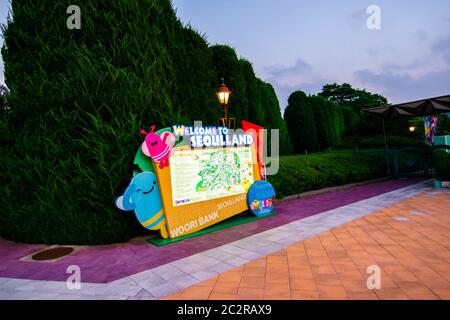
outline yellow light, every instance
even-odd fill
[[[225,105],[227,105],[229,100],[229,97],[231,93],[231,90],[225,85],[224,80],[222,77],[222,82],[217,91],[217,94],[220,104]]]
[[[416,129],[416,127],[412,125],[409,126],[409,131],[412,133],[414,133]]]
[[[217,94],[220,104],[228,104],[229,97],[230,93],[226,92],[217,92]]]

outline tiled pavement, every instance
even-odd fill
[[[63,281],[67,278],[66,269],[68,265],[78,265],[83,271],[83,281],[93,283],[106,283],[147,270],[236,241],[286,224],[291,222],[376,196],[408,186],[418,182],[413,180],[390,180],[358,186],[342,190],[277,203],[276,208],[278,215],[258,221],[222,230],[160,248],[154,246],[148,243],[142,238],[122,244],[93,246],[81,249],[74,253],[50,264],[34,263],[23,261],[23,257],[27,256],[45,247],[41,245],[32,245],[20,244],[0,239],[0,277],[15,278],[35,280],[48,280]]]
[[[246,300],[263,299],[412,299],[450,299],[450,193],[421,193],[421,194],[369,214],[290,245],[272,254],[258,259],[172,295],[167,299],[242,299]],[[368,274],[367,268],[374,265],[380,267],[380,290],[371,290],[367,289],[367,280],[373,271]],[[333,225],[337,219],[321,218],[325,226]]]
[[[421,183],[353,203],[299,220],[295,220],[262,232],[213,248],[107,283],[82,283],[81,290],[68,290],[64,281],[39,281],[10,278],[0,278],[0,299],[154,299],[176,294],[170,298],[210,299],[221,298],[233,299],[268,298],[407,298],[449,298],[449,277],[444,273],[449,271],[449,240],[448,235],[449,221],[444,212],[450,212],[449,194],[431,189],[425,184]],[[366,267],[377,263],[382,269],[382,290],[368,293],[364,286],[367,278]],[[398,217],[409,218],[405,221],[397,221]]]

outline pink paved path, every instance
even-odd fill
[[[70,265],[78,265],[83,271],[83,281],[95,283],[106,283],[198,253],[295,221],[316,214],[369,198],[407,186],[418,182],[418,180],[390,180],[352,188],[293,200],[284,201],[277,204],[276,216],[197,237],[185,240],[181,242],[159,248],[147,243],[141,239],[121,244],[86,247],[56,262],[48,263],[41,263],[20,261],[19,259],[45,247],[44,245],[32,245],[15,243],[0,239],[0,277],[8,277],[37,280],[50,280],[65,281],[67,277],[66,269]]]

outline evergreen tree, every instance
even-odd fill
[[[270,119],[260,116],[279,111],[278,100],[262,106],[256,78],[249,63],[238,59],[233,49],[225,46],[209,46],[203,37],[189,27],[183,26],[176,16],[169,0],[61,1],[38,1],[12,0],[12,16],[4,30],[4,45],[2,53],[5,64],[5,80],[10,92],[7,96],[8,112],[0,117],[0,198],[0,235],[5,238],[33,243],[89,244],[125,241],[141,229],[132,213],[115,210],[114,197],[123,192],[123,180],[131,177],[131,167],[135,154],[143,139],[138,130],[153,124],[160,128],[179,123],[191,124],[193,120],[203,120],[206,125],[216,124],[222,112],[214,92],[223,75],[233,91],[229,114],[240,120],[250,118],[271,120],[263,125],[281,126],[281,116]],[[81,29],[69,30],[66,25],[68,5],[78,5],[81,9]]]
[[[321,150],[320,147],[312,106],[308,97],[303,91],[296,91],[290,95],[284,116],[291,141],[293,146],[293,150],[296,154]]]
[[[355,89],[349,84],[345,83],[341,85],[335,83],[325,85],[319,95],[327,99],[336,103],[343,108],[345,108],[344,113],[347,118],[346,122],[350,125],[347,129],[347,134],[357,134],[361,135],[374,134],[378,134],[381,129],[380,119],[368,113],[361,114],[361,110],[363,109],[387,105],[388,103],[387,99],[381,95],[368,92],[365,90]],[[403,120],[397,120],[390,123],[391,133],[400,133],[407,122]]]

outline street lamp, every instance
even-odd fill
[[[409,127],[409,131],[412,133],[414,133],[416,131],[416,127],[415,126],[411,124]]]
[[[235,123],[235,119],[228,119],[228,107],[229,97],[232,92],[225,84],[223,76],[221,79],[221,84],[218,88],[216,93],[220,103],[223,107],[223,114],[224,114],[223,118],[219,119],[219,125],[226,126],[231,129],[234,129]]]

